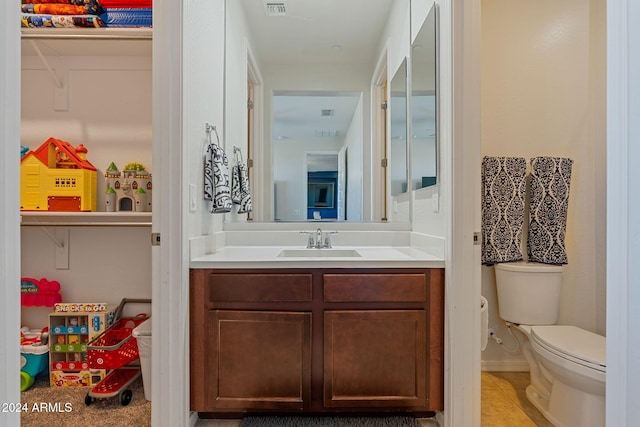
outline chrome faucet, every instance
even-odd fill
[[[336,231],[328,232],[323,232],[319,227],[315,232],[305,231],[301,231],[301,234],[309,235],[308,240],[307,248],[311,249],[312,248],[317,249],[330,248],[332,247],[329,235],[338,233]],[[313,237],[315,233],[315,238]],[[324,236],[324,241],[322,240]]]

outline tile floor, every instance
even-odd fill
[[[481,407],[481,427],[553,427],[533,405],[527,400],[525,389],[529,382],[529,372],[482,372]]]
[[[481,427],[553,427],[531,403],[526,398],[525,389],[529,382],[529,372],[482,372],[481,409]],[[239,427],[240,421],[236,420],[199,420],[195,427]],[[438,427],[437,423],[432,420],[420,420],[423,427]]]

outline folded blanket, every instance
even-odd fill
[[[549,157],[536,157],[531,159],[531,180],[530,217],[528,237],[528,253],[529,261],[551,264],[567,264],[567,257],[564,241],[565,237],[571,174],[573,161],[567,158]]]
[[[87,13],[85,7],[66,4],[23,4],[20,10],[24,13],[39,14],[71,15],[81,15]]]
[[[21,19],[21,26],[27,28],[38,27],[73,28],[100,27],[104,27],[105,25],[103,21],[96,15],[50,15],[28,14],[22,14]]]
[[[101,19],[105,22],[106,26],[111,27],[152,27],[152,8],[105,8],[105,13],[100,15]]]
[[[22,0],[22,12],[27,13],[50,14],[72,14],[76,15],[89,14],[99,14],[103,12],[103,9],[99,0]],[[82,8],[77,11],[71,12],[72,9],[68,6]]]
[[[482,264],[491,264],[505,262],[518,261],[523,259],[521,248],[523,224],[524,225],[526,177],[526,162],[525,158],[505,157],[485,157],[482,161],[481,177],[482,195],[481,215],[482,219]]]
[[[152,0],[100,0],[100,2],[104,8],[152,8]]]

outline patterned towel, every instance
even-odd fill
[[[238,209],[238,213],[246,213],[251,212],[252,208],[251,194],[250,194],[248,178],[248,173],[246,164],[241,161],[236,159],[236,163],[232,170],[232,191],[231,196],[233,203],[239,205]]]
[[[491,264],[505,262],[518,261],[523,259],[521,248],[522,232],[524,223],[526,178],[526,162],[525,158],[505,157],[484,157],[482,163],[482,204],[481,208],[482,224],[482,264]]]
[[[564,241],[565,237],[571,174],[573,160],[567,158],[541,157],[531,158],[531,186],[530,217],[528,239],[528,253],[529,261],[560,265],[567,263],[567,258]]]
[[[208,132],[209,140],[205,156],[204,173],[204,196],[205,200],[212,201],[211,213],[221,213],[230,212],[232,208],[232,201],[230,193],[228,162],[226,154],[219,144],[215,144],[211,141],[210,132]]]

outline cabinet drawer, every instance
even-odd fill
[[[209,278],[209,297],[211,302],[310,302],[312,298],[312,274],[212,274]]]
[[[425,302],[427,297],[427,275],[423,273],[410,274],[325,274],[323,281],[324,286],[323,291],[324,301],[329,302]]]

